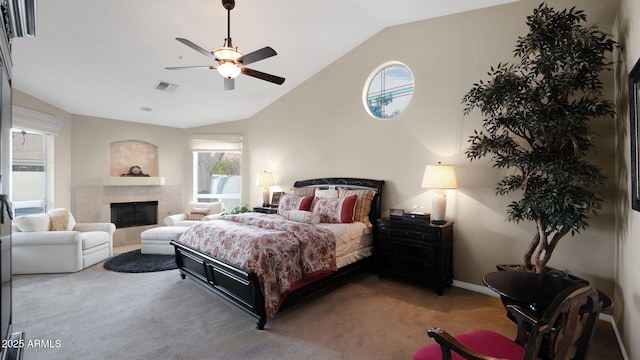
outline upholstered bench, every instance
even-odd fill
[[[178,239],[188,228],[183,226],[164,226],[162,227],[158,227],[143,231],[141,234],[141,254],[158,254],[171,255],[175,254],[174,248],[169,241]]]

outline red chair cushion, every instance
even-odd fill
[[[466,346],[479,353],[489,356],[513,360],[522,360],[525,353],[525,349],[510,339],[500,334],[486,330],[477,330],[453,336],[454,338]],[[433,343],[418,350],[414,355],[413,360],[433,360],[442,359],[441,352],[441,346],[437,343]],[[463,360],[465,359],[452,350],[452,359],[457,360]]]

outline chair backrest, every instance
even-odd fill
[[[541,354],[545,354],[544,358],[557,359],[586,359],[588,351],[602,305],[599,299],[597,289],[579,284],[565,290],[557,296],[547,309],[539,322],[532,326],[528,337],[526,358],[535,358],[542,348]]]

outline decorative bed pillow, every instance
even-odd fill
[[[354,212],[357,199],[356,195],[347,197],[330,199],[315,198],[313,212],[319,215],[321,222],[328,223],[352,223],[354,218]]]
[[[44,213],[40,213],[38,214],[34,214],[19,216],[14,219],[14,223],[19,230],[23,232],[30,232],[49,231],[50,227],[50,218],[48,214]]]
[[[339,193],[337,189],[317,189],[315,193],[315,197],[320,198],[337,198],[339,197]]]
[[[208,207],[193,207],[188,215],[187,219],[190,220],[201,220],[206,216],[208,215],[209,209]]]
[[[292,210],[302,210],[309,211],[314,197],[312,196],[306,196],[306,197],[289,194],[284,194],[280,199],[278,207],[278,214],[282,215],[284,212]]]
[[[371,203],[375,195],[374,191],[366,189],[362,190],[355,190],[344,188],[339,188],[339,197],[346,197],[356,195],[357,199],[354,216],[354,221],[364,222],[368,226],[372,226],[369,220],[369,215],[371,207]]]
[[[58,209],[53,209],[48,212],[50,218],[51,224],[51,231],[64,231],[68,230],[69,220],[69,211],[63,207]]]
[[[310,224],[317,224],[320,222],[320,218],[318,214],[309,211],[299,210],[292,210],[288,211],[286,210],[282,216],[288,220],[298,222]]]
[[[315,196],[315,194],[316,188],[312,187],[305,187],[301,188],[294,188],[294,195],[299,196],[306,197],[311,196]]]
[[[188,218],[188,220],[194,220],[198,221],[202,220],[206,215],[207,217],[207,213],[203,212],[192,211],[189,215]]]

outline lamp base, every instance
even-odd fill
[[[270,207],[270,200],[271,196],[269,187],[264,187],[263,192],[263,207]]]
[[[448,221],[444,220],[433,220],[432,219],[431,224],[438,225],[443,225]]]

